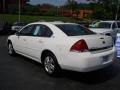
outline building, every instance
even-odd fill
[[[0,0],[0,13],[5,13],[9,11],[9,7],[8,9],[9,5],[14,4],[19,4],[19,0]],[[28,2],[30,1],[28,0],[20,0],[21,2],[22,7],[23,6]]]
[[[74,11],[66,9],[67,10],[64,9],[60,11],[62,12],[61,13],[63,16],[70,17],[85,18],[88,17],[92,12],[92,10],[83,9],[82,11],[82,9],[77,11]]]
[[[76,11],[74,10],[74,11],[69,9],[59,8],[56,7],[57,9],[54,8],[56,10],[56,14],[58,12],[60,13],[60,15],[65,16],[65,17],[86,18],[92,13],[92,10],[82,9]],[[47,6],[42,6],[42,7],[40,7],[40,11],[41,11],[41,13],[46,13],[49,12],[50,9],[50,7],[47,7]],[[52,9],[53,9],[53,8]]]

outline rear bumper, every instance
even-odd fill
[[[100,53],[93,54],[89,52],[83,53],[70,52],[69,55],[68,54],[66,58],[65,56],[63,62],[60,63],[62,64],[60,64],[63,69],[71,70],[76,71],[84,72],[88,72],[103,68],[111,64],[116,58],[116,51],[114,47],[112,50]]]

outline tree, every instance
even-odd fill
[[[115,19],[116,14],[117,10],[118,0],[86,0],[89,1],[91,4],[91,7],[93,3],[94,4],[96,4],[96,7],[95,5],[93,11],[93,15],[91,16],[100,17],[95,15],[99,15],[101,13],[105,14],[103,15],[105,16],[102,15],[104,20],[105,19]],[[96,14],[94,13],[98,13],[99,10],[99,13],[99,14]],[[99,17],[98,19],[100,19]],[[93,8],[93,7],[92,7],[92,8]]]
[[[56,9],[57,7],[53,5],[45,3],[46,4],[41,4],[40,8],[39,6],[41,13],[41,15],[50,16],[55,16],[57,13]]]
[[[72,11],[76,10],[78,5],[77,1],[73,0],[67,0],[66,5],[67,8],[72,10]]]
[[[73,13],[76,14],[76,18],[78,18],[79,11],[80,9],[79,10],[79,6],[77,2],[78,1],[72,0],[67,0],[67,1],[64,7],[72,11],[72,15]]]

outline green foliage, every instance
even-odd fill
[[[31,5],[27,4],[27,5],[21,7],[21,14],[24,15],[40,15],[51,16],[55,16],[56,14],[57,7],[53,5],[48,4],[36,5]],[[11,4],[8,6],[9,9],[8,13],[13,14],[18,14],[19,12],[18,8],[19,8],[17,4]],[[42,12],[41,8],[42,9],[46,9],[47,7],[48,11],[46,12]]]
[[[115,19],[116,14],[117,10],[118,0],[87,0],[91,2],[90,5],[93,11],[93,14],[91,16],[92,18],[99,19]]]
[[[18,5],[14,4],[10,4],[8,7],[9,10],[8,13],[15,14],[19,13],[18,12]]]
[[[28,23],[32,22],[41,21],[39,20],[52,21],[58,21],[71,22],[75,22],[75,20],[71,18],[64,17],[56,16],[35,16],[25,15],[21,15],[21,21]],[[0,14],[0,21],[3,21],[14,22],[18,21],[18,15],[4,14]]]
[[[73,10],[73,11],[77,9],[78,8],[78,4],[77,1],[73,0],[67,0],[66,5],[65,3],[65,8],[67,8]]]

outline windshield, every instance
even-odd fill
[[[95,34],[95,33],[86,28],[81,26],[77,24],[57,24],[59,25],[55,25],[60,29],[66,34],[69,36],[75,36],[84,35],[88,35]]]
[[[13,24],[15,26],[24,26],[25,24],[26,23],[18,22]]]
[[[93,26],[91,27],[94,28],[104,28],[109,29],[111,27],[111,23],[105,22],[99,22],[101,23],[97,23]]]

